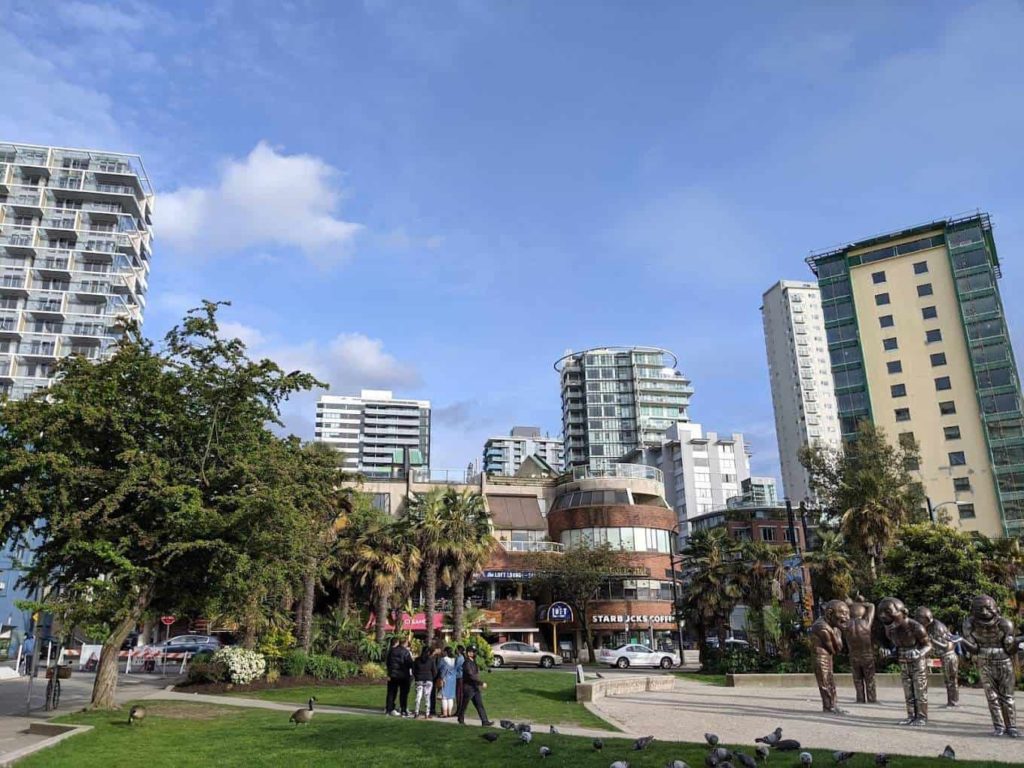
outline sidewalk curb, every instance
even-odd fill
[[[86,725],[74,725],[52,724],[46,721],[50,728],[58,727],[66,730],[62,733],[48,738],[35,744],[4,754],[1,759],[0,768],[6,768],[13,765],[17,761],[37,752],[51,747],[64,740],[92,730],[94,726]]]

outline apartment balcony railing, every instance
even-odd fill
[[[467,470],[441,469],[431,469],[419,467],[411,469],[411,481],[419,483],[427,483],[461,485],[474,485],[479,483],[480,474],[475,472],[471,473]]]
[[[57,313],[63,313],[65,308],[65,303],[63,297],[56,298],[33,298],[26,302],[25,309],[36,312]]]
[[[554,552],[560,553],[564,551],[564,546],[559,543],[547,541],[503,541],[499,540],[499,544],[506,552],[513,553],[531,553]]]
[[[38,256],[33,263],[33,267],[37,269],[58,271],[65,272],[70,272],[70,257],[66,256],[62,257],[58,256],[48,256],[40,258]]]
[[[576,480],[596,478],[615,478],[653,480],[660,483],[664,483],[663,472],[657,468],[636,464],[614,464],[608,467],[600,468],[593,468],[586,466],[573,468],[572,480]]]

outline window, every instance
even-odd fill
[[[906,385],[901,383],[902,384],[895,384],[890,386],[891,396],[894,398],[905,397],[907,393],[906,389]]]
[[[928,265],[927,261],[922,261],[914,263],[913,268],[915,274],[923,274],[928,272]]]
[[[888,374],[896,374],[902,372],[902,364],[900,360],[886,362]]]
[[[957,505],[959,516],[962,519],[974,519],[976,516],[974,503],[963,503]]]
[[[940,415],[952,415],[956,413],[955,401],[944,401],[939,403]]]
[[[951,426],[947,426],[943,428],[944,435],[945,439],[950,440],[956,440],[961,438],[960,428],[956,425]]]
[[[888,305],[890,302],[890,298],[888,293],[883,293],[875,295],[875,302],[877,306]]]
[[[882,271],[872,273],[872,280],[874,284],[878,284],[886,282],[886,272]]]
[[[961,451],[948,452],[948,458],[950,466],[962,466],[966,465],[965,453]]]
[[[911,417],[909,408],[899,408],[894,410],[896,422],[909,421]]]
[[[933,295],[933,289],[931,283],[925,283],[917,286],[917,295],[921,297]]]
[[[772,542],[776,540],[776,529],[769,527],[762,527],[760,530],[761,540],[767,542]]]
[[[935,384],[936,391],[942,391],[951,389],[951,384],[950,379],[947,375],[947,377],[939,377],[934,380]]]
[[[926,343],[931,343],[940,342],[942,339],[942,334],[940,329],[931,329],[926,332]]]
[[[894,323],[893,316],[891,315],[884,315],[879,318],[880,327],[884,328],[893,327]]]
[[[965,478],[953,478],[953,484],[954,490],[958,492],[966,492],[971,490],[970,478],[963,477]]]
[[[898,343],[896,337],[892,337],[883,339],[883,346],[885,350],[889,351],[894,350],[898,348]]]
[[[933,367],[937,367],[946,365],[946,358],[945,353],[935,353],[930,355],[931,364]]]
[[[913,432],[906,432],[898,434],[898,440],[899,444],[903,449],[908,450],[916,449],[916,440]]]
[[[922,316],[924,320],[935,319],[937,318],[937,310],[935,306],[929,306],[922,308]]]

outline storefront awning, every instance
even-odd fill
[[[500,530],[533,530],[548,531],[547,523],[542,514],[536,497],[487,494],[487,504],[493,519],[494,528]]]

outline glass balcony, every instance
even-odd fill
[[[33,268],[39,270],[63,272],[70,272],[70,256],[60,256],[52,255],[39,258],[38,256],[33,263]]]
[[[507,552],[514,553],[564,552],[564,546],[559,543],[547,541],[499,541],[500,546]]]
[[[650,480],[663,483],[663,473],[658,468],[635,464],[613,464],[610,466],[601,468],[581,467],[574,468],[572,475],[573,480],[597,478],[614,478]]]

